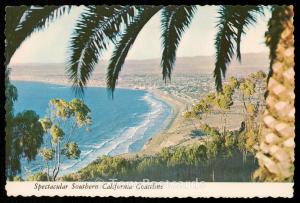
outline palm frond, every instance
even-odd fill
[[[215,82],[216,87],[218,91],[222,91],[222,73],[224,78],[225,74],[227,66],[231,59],[234,53],[234,46],[233,42],[236,38],[236,34],[234,30],[233,31],[233,26],[231,22],[235,20],[236,19],[229,19],[233,17],[233,11],[230,6],[221,6],[220,10],[218,12],[220,16],[219,17],[219,21],[217,25],[218,29],[218,30],[215,41],[216,53],[216,59],[214,72]]]
[[[65,14],[70,12],[72,6],[68,5],[64,6],[54,6],[36,7],[32,6],[24,12],[24,13],[17,27],[16,26],[16,31],[25,32],[26,30],[24,29],[30,28],[30,25],[33,26],[34,31],[39,31],[49,26],[52,22]]]
[[[163,78],[166,81],[167,78],[171,79],[171,74],[176,58],[176,51],[177,49],[183,34],[190,24],[196,10],[197,6],[167,6],[162,9],[161,18],[161,28],[162,32],[161,36],[163,49],[161,63]]]
[[[12,6],[8,6],[5,10],[5,35],[5,56],[6,60],[5,63],[5,67],[7,66],[13,53],[14,53],[14,46],[10,45],[15,41],[15,30],[18,25],[18,24],[24,13],[28,8],[27,6],[20,6],[16,7]]]
[[[73,88],[77,94],[83,94],[85,86],[101,56],[102,52],[106,50],[110,42],[115,42],[121,31],[121,25],[130,23],[135,15],[135,7],[131,6],[89,6],[82,14],[77,23],[71,38],[69,49],[69,54],[66,71],[73,84]]]
[[[5,33],[9,34],[14,32],[20,21],[23,15],[28,8],[27,6],[7,6],[5,10],[5,23],[6,21],[5,29]],[[11,36],[6,36],[9,37]]]
[[[249,25],[251,25],[255,24],[257,20],[256,17],[257,15],[255,14],[263,14],[263,7],[261,6],[253,6],[247,5],[249,6],[234,6],[236,18],[236,22],[233,24],[237,31],[236,50],[237,59],[240,61],[241,61],[241,54],[240,50],[241,36],[245,33],[245,29],[249,27]]]
[[[124,63],[126,57],[137,36],[144,26],[151,18],[154,15],[161,9],[161,6],[144,6],[144,7],[140,13],[134,18],[132,23],[130,23],[121,36],[119,41],[117,42],[112,55],[111,60],[110,58],[107,74],[107,87],[112,96],[115,89],[119,74]]]
[[[240,50],[240,43],[242,34],[246,31],[243,31],[250,25],[256,23],[256,18],[255,13],[263,13],[262,7],[258,6],[236,6],[224,5],[226,6],[221,6],[218,12],[219,14],[219,20],[217,25],[218,31],[215,39],[216,57],[215,67],[214,71],[215,83],[217,91],[222,91],[222,77],[225,77],[227,68],[228,65],[235,54],[235,49],[236,47],[237,57],[240,61],[241,57]]]
[[[17,17],[13,23],[9,26],[14,25],[7,30],[6,37],[7,42],[6,47],[6,65],[9,63],[11,58],[14,53],[22,43],[28,37],[33,33],[41,30],[45,28],[52,22],[57,19],[61,16],[70,11],[71,6],[55,6],[35,7],[33,6],[25,8],[23,5],[21,8],[15,7],[11,7],[7,12],[7,16],[14,15],[14,11],[18,13]]]

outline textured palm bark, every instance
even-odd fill
[[[260,143],[259,150],[256,156],[258,159],[260,168],[254,173],[254,178],[264,181],[292,181],[294,173],[294,152],[295,144],[294,140],[295,136],[295,110],[294,101],[295,97],[294,90],[295,85],[294,80],[294,37],[293,33],[294,29],[293,22],[293,6],[286,6],[284,13],[285,17],[281,24],[283,28],[278,44],[277,43],[276,55],[271,65],[272,74],[268,81],[266,103],[266,109],[263,116],[263,128]]]

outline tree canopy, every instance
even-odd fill
[[[46,162],[47,168],[47,174],[48,181],[55,180],[60,170],[61,159],[61,155],[63,155],[69,159],[79,159],[81,152],[76,142],[72,141],[72,137],[75,136],[77,130],[81,128],[87,128],[92,122],[90,113],[91,112],[87,105],[80,99],[75,98],[68,102],[63,99],[50,99],[49,104],[48,114],[44,118],[40,119],[41,126],[46,134],[46,136],[49,135],[51,140],[51,144],[47,146],[40,150],[40,154]],[[53,170],[50,176],[50,166]]]

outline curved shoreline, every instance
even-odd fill
[[[164,122],[165,127],[155,134],[145,143],[143,148],[138,152],[139,155],[150,154],[151,154],[155,153],[159,151],[163,148],[169,146],[168,142],[172,145],[174,144],[178,144],[174,138],[173,136],[168,136],[168,132],[175,130],[176,125],[180,120],[181,114],[185,109],[186,107],[184,103],[177,98],[176,99],[170,95],[165,93],[162,91],[158,89],[149,89],[145,91],[147,91],[166,103],[171,107],[172,111],[170,116]]]
[[[171,107],[172,111],[170,116],[165,122],[164,126],[160,131],[155,134],[145,143],[143,148],[139,151],[135,153],[127,153],[119,155],[119,156],[130,159],[139,156],[145,156],[154,155],[162,150],[163,148],[188,144],[199,141],[203,138],[191,138],[190,133],[191,128],[189,124],[185,122],[184,118],[181,116],[183,111],[185,111],[187,107],[187,103],[182,99],[170,94],[164,92],[158,89],[147,89],[145,90],[152,94],[166,103]]]
[[[116,156],[131,157],[137,155],[148,155],[153,154],[161,150],[162,148],[167,147],[172,145],[176,145],[182,142],[183,138],[182,134],[173,135],[171,137],[170,133],[173,134],[176,129],[180,123],[181,117],[181,113],[185,110],[186,106],[185,102],[179,98],[172,95],[166,93],[158,89],[140,89],[128,86],[120,86],[122,87],[117,87],[122,89],[139,90],[145,91],[151,94],[156,98],[164,102],[171,108],[171,112],[169,117],[165,120],[163,125],[159,131],[155,133],[146,141],[141,150],[137,152],[133,152],[121,154]],[[44,80],[40,79],[24,78],[11,78],[15,81],[40,82],[50,84],[63,85],[68,86],[72,86],[68,81],[64,80],[57,81],[52,79]],[[87,87],[105,87],[98,84],[94,81],[89,83]]]

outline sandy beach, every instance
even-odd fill
[[[183,119],[182,114],[183,110],[184,112],[187,108],[187,103],[182,99],[173,95],[168,94],[158,89],[151,88],[153,89],[141,89],[152,94],[159,99],[167,103],[171,108],[171,115],[164,121],[163,128],[156,134],[151,137],[140,151],[136,153],[123,154],[125,157],[139,155],[148,155],[153,154],[160,151],[162,148],[182,144],[192,139],[196,139],[190,136],[190,132],[193,126]],[[39,77],[21,76],[16,77],[12,77],[11,79],[17,81],[32,81],[41,82],[71,86],[71,84],[68,80],[64,78],[50,77]],[[87,86],[90,87],[105,87],[101,82],[94,80],[90,80]],[[118,85],[118,88],[137,89],[128,85]]]
[[[135,153],[128,153],[119,155],[128,158],[138,156],[148,155],[152,155],[160,151],[165,147],[186,145],[203,141],[203,137],[199,136],[193,136],[193,131],[198,131],[200,123],[199,120],[186,120],[182,115],[183,112],[187,110],[188,105],[188,101],[155,88],[151,88],[146,89],[142,88],[141,90],[147,91],[166,103],[170,106],[172,110],[171,115],[164,121],[163,128],[159,132],[155,134],[148,140],[140,151]],[[44,83],[59,84],[68,86],[72,86],[70,82],[64,78],[50,77],[38,77],[23,76],[19,77],[15,77],[11,78],[12,80],[27,81],[46,82]],[[229,129],[234,129],[238,128],[242,119],[240,115],[234,116],[234,113],[230,118],[231,121],[227,123]],[[214,127],[218,127],[218,119],[221,117],[217,115],[209,115],[205,120],[205,122]],[[90,80],[87,86],[90,87],[106,87],[98,80]],[[129,85],[120,84],[117,88],[136,89],[140,89]]]
[[[168,94],[160,90],[156,89],[147,90],[158,98],[159,98],[168,104],[172,108],[172,112],[169,118],[165,122],[165,127],[158,133],[148,140],[141,151],[136,154],[141,155],[147,155],[154,154],[158,152],[162,149],[166,147],[181,145],[192,139],[195,140],[190,135],[190,133],[193,128],[183,117],[182,114],[186,109],[187,111],[187,106],[186,102],[182,99],[173,95]],[[201,139],[195,139],[196,141]]]
[[[193,119],[185,119],[182,115],[183,112],[187,110],[188,106],[190,103],[184,99],[157,89],[147,89],[145,90],[167,103],[172,109],[171,115],[165,120],[164,127],[157,134],[153,135],[139,152],[135,153],[122,154],[121,156],[126,157],[131,157],[147,155],[152,155],[161,151],[161,149],[168,147],[181,146],[202,142],[206,137],[195,135],[199,130],[201,123],[205,123],[213,127],[219,128],[221,122],[221,116],[217,113],[212,114],[208,115],[204,118],[201,121],[195,118]],[[228,113],[228,120],[226,124],[226,129],[231,130],[235,130],[239,129],[242,121],[242,110],[239,105],[234,105],[232,110]]]

